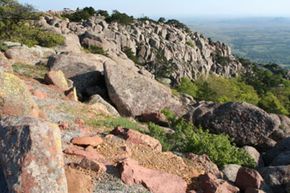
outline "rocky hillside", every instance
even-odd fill
[[[94,46],[103,49],[108,56],[113,59],[120,58],[125,59],[129,50],[134,57],[134,62],[144,67],[157,76],[169,78],[174,82],[178,81],[182,77],[187,77],[191,79],[195,79],[202,75],[206,75],[212,73],[224,76],[235,76],[239,74],[242,69],[242,65],[234,58],[229,47],[220,42],[214,42],[200,34],[196,32],[192,32],[182,28],[178,28],[172,25],[154,22],[149,20],[142,21],[138,20],[134,20],[132,24],[128,25],[119,24],[118,22],[107,23],[103,16],[91,17],[88,21],[78,22],[71,22],[51,16],[46,16],[38,23],[44,27],[50,29],[62,34],[70,40],[73,35],[76,42],[78,38],[83,47],[90,47]]]
[[[168,79],[174,84],[182,77],[194,78],[211,73],[227,76],[236,76],[244,67],[232,56],[229,48],[220,42],[214,43],[199,34],[165,24],[160,24],[150,21],[137,21],[125,26],[114,22],[108,23],[101,17],[94,17],[84,22],[72,22],[49,14],[33,24],[65,36],[64,45],[47,48],[36,45],[31,47],[15,42],[4,41],[5,48],[0,53],[0,193],[196,193],[253,193],[288,193],[290,185],[290,156],[289,152],[290,120],[287,116],[270,114],[251,104],[233,102],[229,103],[197,102],[188,96],[172,94],[172,90],[165,84],[159,82],[156,78]],[[155,71],[171,65],[175,68],[159,77]]]

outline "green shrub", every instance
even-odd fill
[[[24,76],[36,79],[44,79],[45,75],[48,71],[48,67],[44,65],[33,65],[21,64],[17,63],[12,65],[13,71],[18,74],[24,75]]]
[[[171,127],[176,132],[172,134],[165,133],[163,129],[156,125],[152,123],[149,124],[149,134],[159,140],[162,145],[164,150],[168,151],[167,150],[183,152],[191,152],[197,154],[207,154],[214,163],[221,167],[227,164],[237,164],[249,167],[255,167],[255,163],[250,157],[244,150],[240,149],[234,145],[227,135],[221,134],[219,135],[211,134],[207,131],[201,129],[195,128],[192,124],[185,121],[185,120],[174,117],[172,113],[169,113],[168,119],[171,120]]]
[[[63,14],[62,17],[66,17],[67,18],[71,21],[75,22],[79,22],[83,20],[87,20],[95,14],[97,13],[95,9],[92,7],[86,7],[82,9],[77,9],[77,11],[73,13],[69,14]],[[104,12],[100,12],[98,13],[102,13]]]
[[[128,58],[134,62],[136,64],[140,63],[138,61],[138,59],[136,55],[135,55],[131,48],[127,47],[123,48],[122,51],[126,54]]]
[[[219,64],[221,64],[223,66],[227,66],[230,62],[231,61],[229,57],[223,56],[219,54],[215,54],[213,58],[213,60]]]
[[[36,12],[32,6],[19,4],[17,1],[11,0],[1,1],[0,8],[0,39],[5,40],[17,42],[31,46],[38,45],[46,47],[53,47],[64,43],[64,37],[60,35],[52,33],[53,32],[48,32],[32,25],[31,22],[32,20],[36,20],[40,17],[40,13]]]
[[[265,110],[270,113],[281,114],[289,115],[289,113],[286,108],[282,105],[278,99],[273,93],[269,92],[267,92],[261,99],[259,103],[259,106]]]
[[[201,77],[198,81],[193,82],[187,78],[182,78],[180,84],[176,87],[177,91],[190,95],[195,98],[199,100],[204,100],[218,102],[247,102],[253,104],[258,104],[259,98],[254,88],[237,79],[230,79],[214,76],[210,76],[206,79]]]
[[[197,85],[193,83],[190,79],[183,77],[181,80],[180,84],[179,85],[176,89],[178,92],[187,94],[195,98],[196,98],[198,90],[198,89]]]
[[[91,53],[96,54],[102,54],[100,55],[108,56],[107,52],[105,51],[104,50],[102,47],[92,46],[86,46],[85,49],[86,50]]]
[[[136,19],[139,21],[146,22],[144,21],[149,21],[154,23],[158,23],[156,21],[146,16]]]
[[[187,45],[193,48],[195,48],[195,46],[193,42],[191,41],[187,41],[186,44]]]
[[[106,19],[107,22],[109,23],[114,22],[118,22],[119,24],[128,25],[134,22],[134,18],[132,16],[128,16],[127,14],[119,12],[120,11],[114,10],[111,16],[107,18]]]
[[[1,52],[5,52],[8,48],[8,46],[4,44],[4,43],[0,41],[0,50]]]
[[[171,25],[177,28],[182,29],[183,29],[188,33],[191,31],[186,25],[179,21],[175,19],[171,19],[167,21],[166,20],[166,24]]]
[[[61,35],[50,32],[25,24],[23,25],[19,25],[15,30],[15,34],[9,38],[7,38],[7,40],[19,42],[31,47],[31,46],[38,45],[45,47],[53,47],[64,44],[65,38]]]

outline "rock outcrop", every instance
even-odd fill
[[[77,23],[47,16],[41,19],[40,25],[47,29],[52,30],[62,34],[66,37],[67,46],[63,50],[68,51],[79,52],[79,44],[69,42],[76,42],[76,35],[79,36],[81,44],[85,47],[95,46],[103,49],[110,58],[120,63],[129,62],[124,51],[130,49],[136,56],[138,62],[144,64],[147,70],[155,74],[162,73],[162,69],[167,69],[168,73],[165,76],[174,82],[178,82],[181,77],[187,77],[191,79],[195,79],[202,75],[206,75],[213,73],[225,76],[236,76],[242,71],[243,67],[235,58],[232,54],[230,48],[221,42],[214,42],[198,33],[190,32],[183,29],[162,23],[156,23],[149,21],[140,21],[136,20],[130,25],[124,26],[117,23],[108,23],[101,17],[92,17],[89,21]]]

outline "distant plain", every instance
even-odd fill
[[[260,63],[276,63],[290,69],[290,18],[247,18],[225,19],[221,18],[217,19],[207,18],[192,18],[180,19],[189,26],[194,31],[198,31],[215,40],[224,42],[230,45],[234,54],[251,60]]]

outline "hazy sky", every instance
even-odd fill
[[[290,0],[19,0],[20,2],[34,5],[37,9],[44,10],[60,10],[63,8],[70,8],[74,9],[78,7],[92,6],[97,9],[104,9],[109,11],[117,9],[118,10],[139,17],[144,15],[149,16],[173,16],[177,17],[188,16],[237,16],[249,17],[256,16],[278,16],[276,17],[290,16]]]

